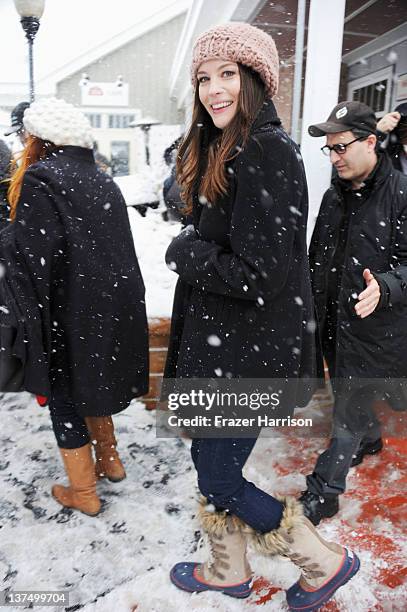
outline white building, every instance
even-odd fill
[[[152,163],[157,161],[154,156],[161,146],[162,151],[179,135],[183,115],[178,110],[175,102],[171,101],[169,76],[174,56],[190,3],[189,0],[179,0],[76,58],[62,67],[36,82],[37,95],[55,95],[82,107],[92,123],[99,151],[112,161],[118,174],[136,173],[146,162],[146,137],[141,128],[130,126],[140,122],[145,124],[147,119],[158,126],[151,128],[148,136],[152,146]],[[0,88],[0,107],[9,111],[19,102],[27,98],[26,84],[16,91],[16,84],[2,84]]]

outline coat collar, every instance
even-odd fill
[[[278,117],[276,109],[272,100],[268,98],[264,103],[255,120],[252,126],[251,132],[256,131],[267,125],[271,125],[280,126],[282,121]]]
[[[359,191],[367,191],[372,192],[378,189],[381,184],[390,176],[393,170],[393,166],[390,157],[384,152],[378,151],[378,161],[375,167],[369,176],[365,179],[364,184]],[[352,185],[351,181],[341,179],[338,175],[333,179],[333,183],[337,190],[343,192],[352,190]]]
[[[95,163],[94,155],[93,150],[87,148],[75,146],[65,145],[67,146],[60,146],[55,150],[49,153],[47,157],[58,156],[70,157],[79,161],[91,163]]]

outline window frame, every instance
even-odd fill
[[[366,88],[382,81],[387,81],[386,91],[383,110],[375,112],[377,118],[380,118],[390,111],[392,91],[393,67],[390,66],[385,68],[348,82],[348,90],[347,94],[348,100],[354,100],[354,92],[357,90]]]

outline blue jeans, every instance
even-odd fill
[[[235,515],[257,531],[264,533],[277,528],[281,521],[284,506],[281,502],[258,488],[243,477],[242,470],[256,442],[255,438],[251,439],[195,439],[192,444],[191,451],[192,458],[198,475],[198,485],[201,492],[218,510],[226,510]]]

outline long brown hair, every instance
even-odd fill
[[[265,87],[258,74],[245,66],[238,64],[240,76],[240,88],[237,112],[229,124],[223,130],[217,129],[199,98],[199,85],[196,87],[192,115],[191,125],[179,149],[177,160],[177,180],[181,188],[182,198],[186,205],[186,212],[191,213],[194,195],[198,190],[200,196],[210,203],[214,203],[218,197],[226,193],[228,183],[225,164],[236,156],[247,141],[252,124],[266,99]]]
[[[11,211],[10,214],[10,219],[13,221],[16,215],[17,206],[21,192],[24,174],[30,166],[46,156],[55,146],[55,145],[30,134],[27,138],[24,149],[19,157],[20,165],[15,164],[14,168],[15,168],[11,178],[7,196]]]

